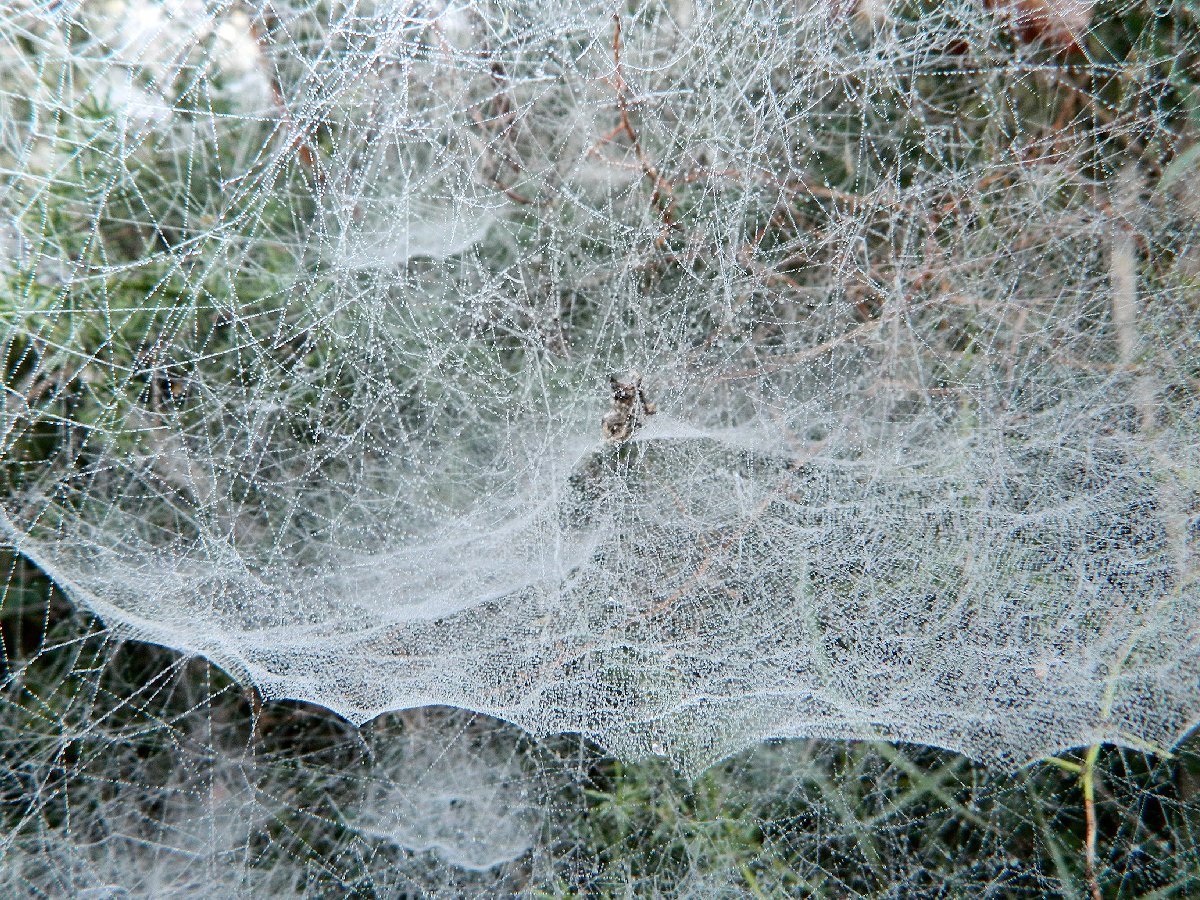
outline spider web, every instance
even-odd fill
[[[15,575],[5,633],[12,730],[43,789],[65,753],[73,791],[89,796],[86,827],[39,812],[43,847],[22,840],[16,879],[106,870],[123,833],[169,848],[148,872],[180,894],[200,889],[189,853],[232,877],[229,892],[305,892],[326,878],[378,892],[508,890],[626,878],[635,889],[713,891],[746,873],[682,865],[697,846],[728,842],[688,822],[573,835],[551,850],[545,835],[626,782],[697,798],[735,783],[768,858],[812,860],[833,893],[936,889],[923,855],[884,877],[905,833],[878,834],[915,765],[920,804],[965,794],[1004,806],[1034,790],[1010,775],[978,775],[961,756],[1007,771],[1073,747],[1106,745],[1133,799],[1184,770],[1129,757],[1173,749],[1200,713],[1197,228],[1190,179],[1196,123],[1194,12],[1056,2],[883,4],[840,5],[569,4],[14,4],[0,18],[0,242],[4,288],[3,524],[6,541],[70,600],[28,603]],[[602,874],[577,875],[579,846],[619,846],[633,834],[674,849],[648,872],[628,846]],[[1068,861],[1014,875],[1014,890],[1074,889],[1099,876]],[[960,890],[993,878],[1010,836],[979,828],[981,871],[944,874]],[[143,834],[149,795],[103,786],[113,773],[142,771],[167,797]],[[274,716],[280,736],[309,716],[319,750],[262,749]],[[1016,818],[1055,861],[1054,823],[1033,800]],[[852,773],[882,778],[878,794],[835,801],[829,782]],[[827,841],[772,822],[834,814]],[[807,813],[769,808],[774,796],[824,789]],[[1167,852],[1152,885],[1171,885],[1192,857]],[[836,877],[824,857],[847,840],[861,856]],[[973,823],[972,799],[930,814]],[[862,745],[763,743],[778,738],[861,739]],[[1139,871],[1133,836],[1121,845],[1122,872]],[[291,821],[321,795],[331,804],[305,825]],[[68,720],[94,758],[76,760]],[[232,858],[199,849],[216,832]]]

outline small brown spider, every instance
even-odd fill
[[[648,400],[641,386],[641,376],[636,372],[632,372],[628,381],[622,381],[612,374],[608,377],[613,396],[610,411],[602,418],[602,427],[606,440],[614,442],[623,442],[629,439],[636,430],[644,424],[644,417],[656,414],[656,405]]]

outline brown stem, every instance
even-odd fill
[[[300,161],[313,175],[319,186],[323,181],[323,174],[319,168],[317,155],[302,132],[298,130],[290,114],[282,88],[276,75],[269,65],[269,43],[267,35],[257,19],[252,19],[250,24],[251,34],[258,48],[262,59],[264,72],[268,81],[281,124],[285,132],[293,135],[289,146],[295,150]]]
[[[1097,836],[1097,823],[1095,807],[1095,766],[1101,745],[1097,744],[1089,748],[1085,756],[1080,777],[1084,796],[1085,818],[1085,875],[1087,879],[1092,900],[1104,900],[1099,883],[1096,864]]]
[[[497,128],[493,133],[496,142],[486,142],[484,150],[490,162],[486,178],[511,200],[520,205],[532,205],[534,201],[512,188],[501,176],[501,170],[505,165],[514,172],[520,174],[524,171],[520,162],[508,151],[514,148],[511,133],[516,116],[508,92],[509,79],[503,64],[494,59],[489,69],[492,82],[495,89],[488,120],[497,123]],[[489,128],[483,116],[477,109],[472,114],[472,118],[481,131]]]
[[[659,240],[660,246],[665,236],[665,230],[674,226],[675,220],[673,185],[658,172],[646,155],[630,118],[627,91],[628,86],[624,77],[621,49],[622,22],[619,14],[613,14],[614,28],[613,48],[614,70],[610,82],[615,91],[619,118],[618,125],[601,139],[601,143],[609,142],[623,131],[627,137],[643,175],[652,185],[651,205],[656,209],[664,225],[664,233]]]

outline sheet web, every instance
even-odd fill
[[[230,893],[347,887],[383,894],[548,889],[744,890],[785,870],[833,893],[956,889],[995,878],[1017,833],[1048,855],[1013,874],[1013,890],[1088,890],[1129,871],[1156,888],[1190,870],[1188,756],[1165,761],[1200,711],[1197,224],[1189,183],[1195,164],[1194,12],[1057,3],[884,5],[490,5],[17,4],[0,19],[4,282],[3,526],[14,555],[5,637],[15,766],[53,800],[15,819],[12,875],[25,885],[110,872],[119,833],[160,844],[154,877],[186,894],[189,853],[229,879]],[[1010,772],[1066,749],[1101,746],[1127,802],[1172,784],[1153,874],[1130,835],[1098,862],[1093,796],[1080,855],[1054,829],[1074,783]],[[889,868],[926,804],[978,840],[975,862],[934,867],[934,837]],[[699,865],[695,854],[735,840],[710,828],[735,804],[755,834],[750,861]],[[1008,832],[989,831],[970,804],[1009,806],[1025,803]],[[622,820],[664,792],[681,797],[673,819]],[[1107,835],[1147,826],[1114,798]],[[878,791],[846,801],[832,782],[878,778]],[[800,835],[798,820],[833,814],[830,830]],[[1099,750],[1070,765],[1091,786]],[[84,826],[59,801],[87,796]],[[219,832],[228,855],[192,846]]]

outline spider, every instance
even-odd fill
[[[602,419],[602,427],[606,440],[619,443],[628,440],[632,435],[644,422],[644,418],[655,414],[657,410],[656,405],[648,400],[641,386],[641,376],[636,372],[631,372],[628,381],[623,381],[614,375],[609,375],[609,382],[612,392],[612,402],[610,410]]]

